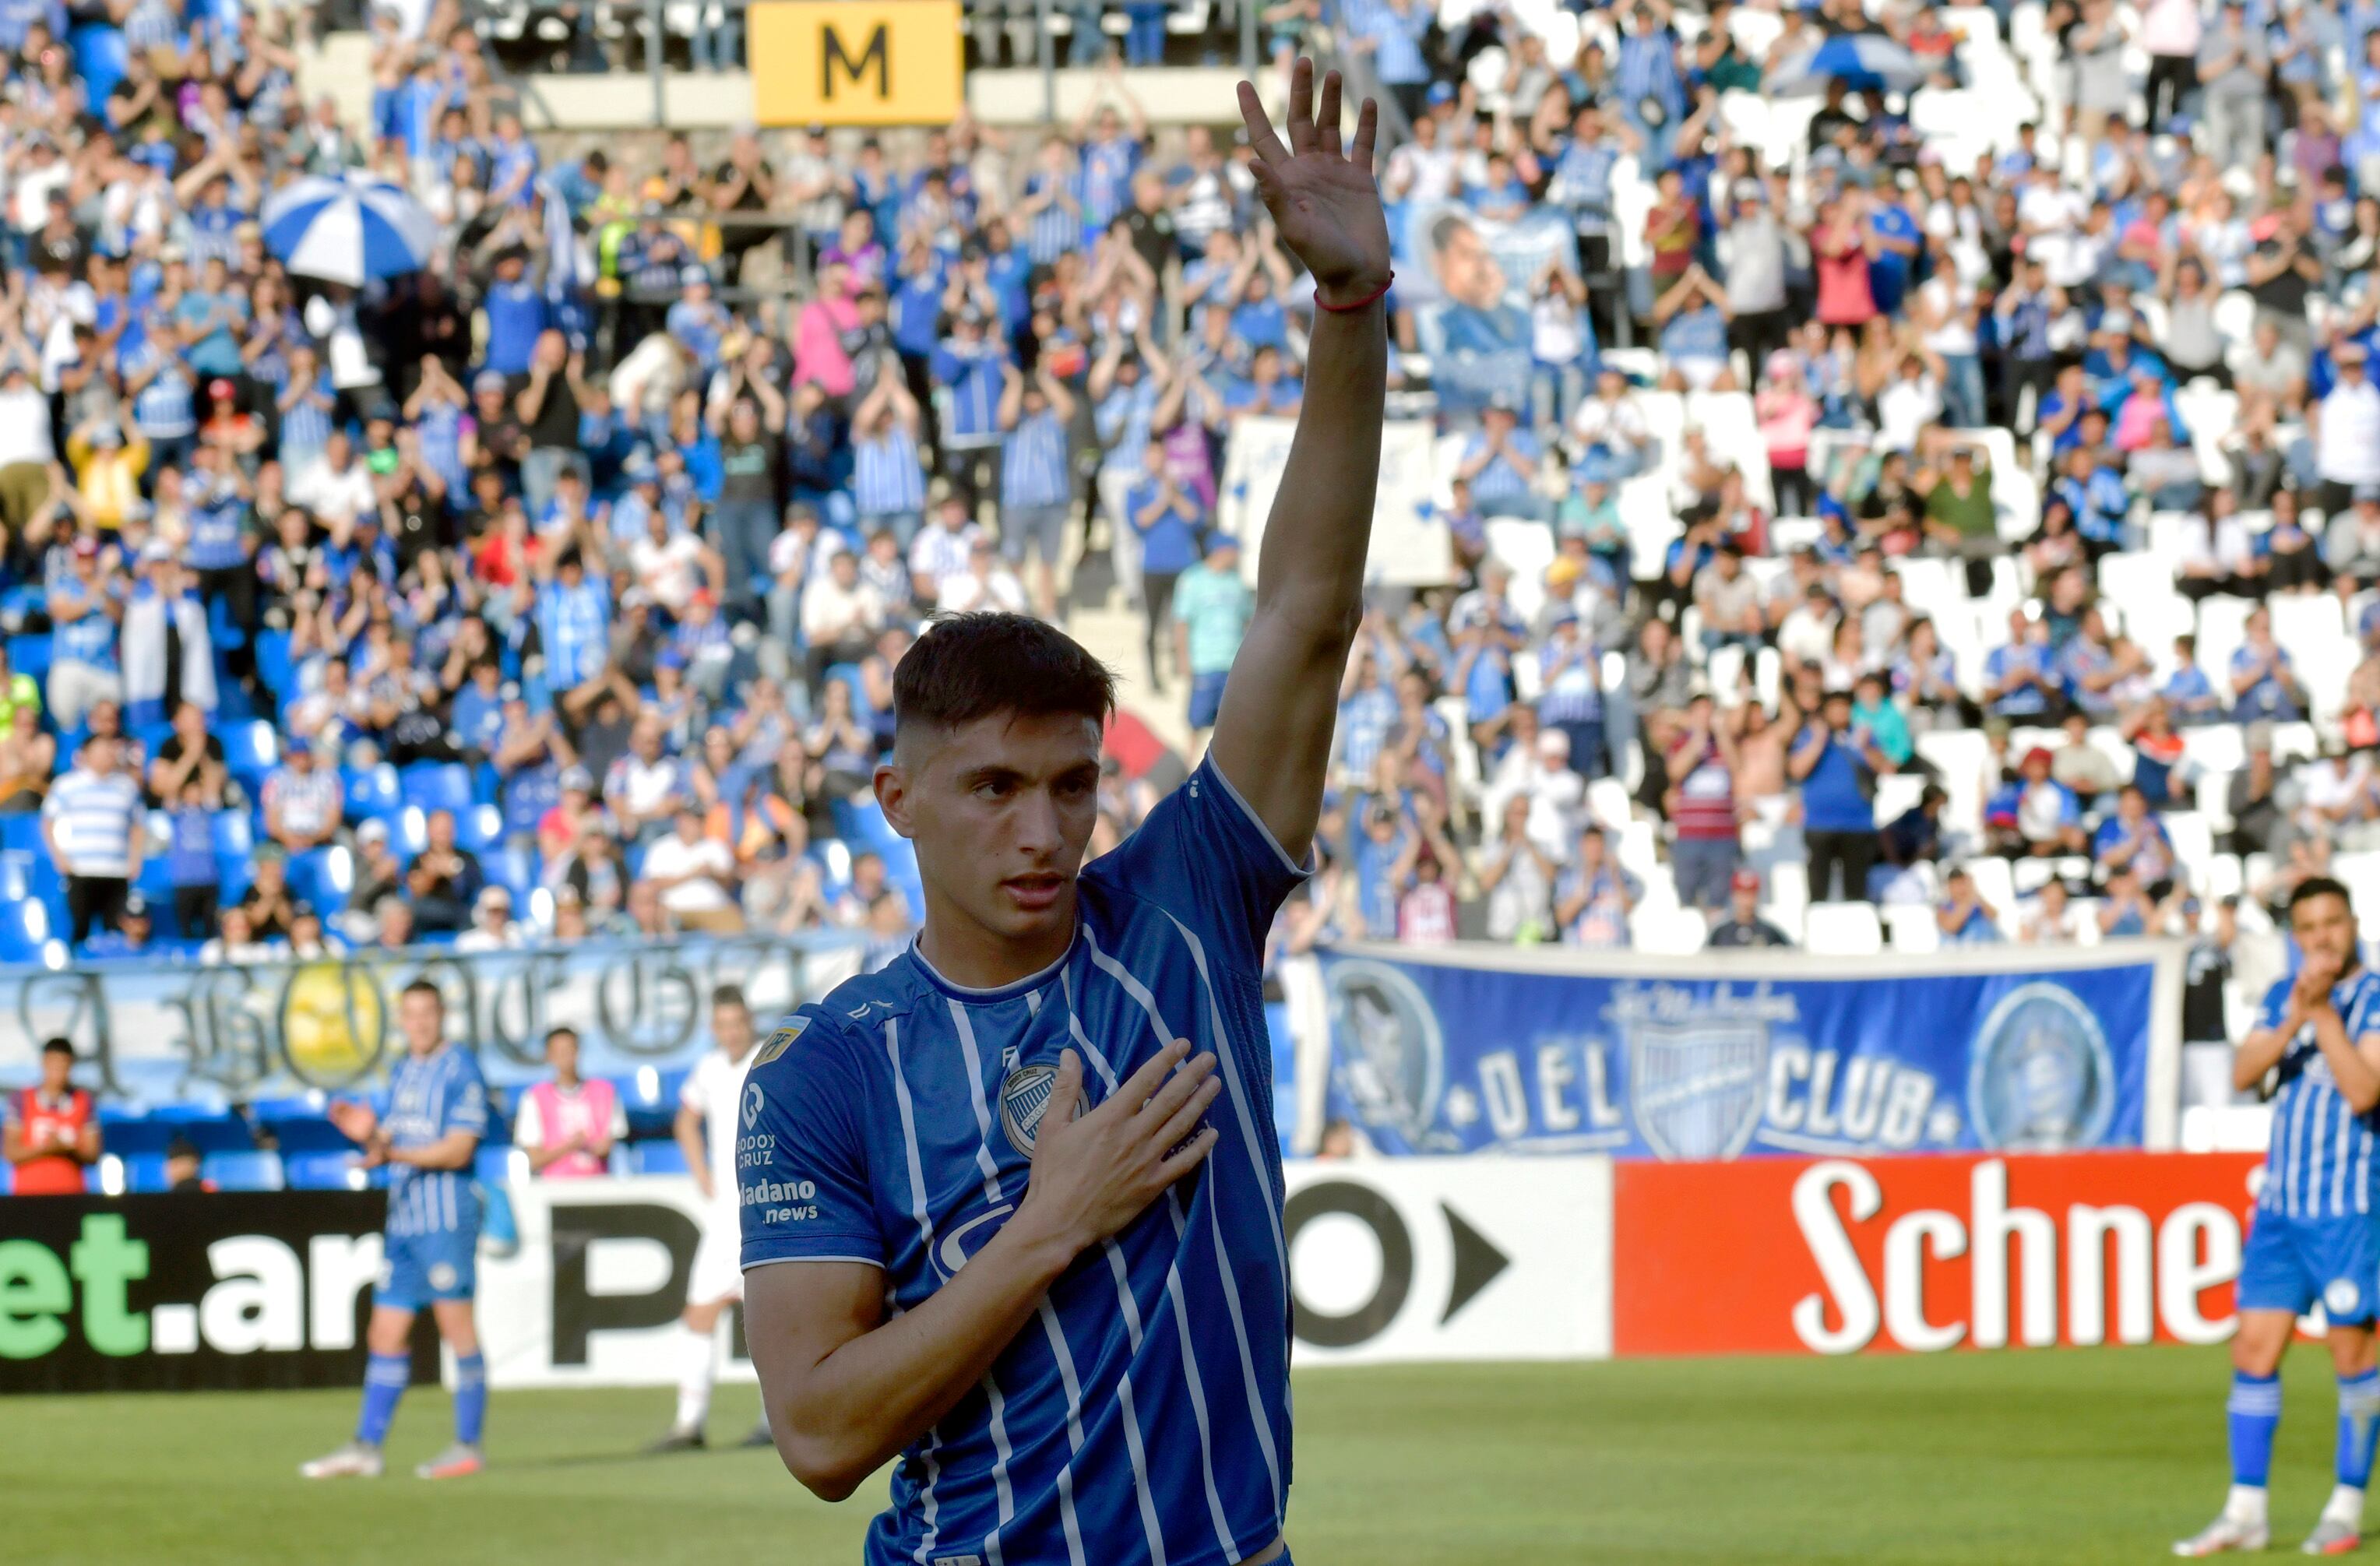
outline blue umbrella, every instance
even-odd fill
[[[1929,72],[1908,49],[1879,34],[1835,35],[1781,67],[1778,74],[1764,85],[1764,91],[1772,97],[1811,96],[1823,93],[1830,82],[1840,80],[1851,91],[1908,91],[1923,84]]]
[[[358,176],[342,177],[305,176],[273,193],[263,205],[261,223],[265,243],[292,273],[358,287],[369,278],[385,278],[423,269],[437,237],[436,224],[419,205],[395,186]]]

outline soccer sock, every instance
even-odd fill
[[[2339,1406],[2336,1475],[2340,1488],[2353,1490],[2359,1512],[2362,1495],[2374,1467],[2375,1420],[2380,1420],[2380,1371],[2367,1371],[2357,1377],[2339,1378],[2338,1386]]]
[[[456,1378],[454,1397],[455,1431],[457,1443],[476,1447],[480,1441],[486,1410],[487,1390],[484,1358],[480,1352],[455,1356]]]
[[[2281,1390],[2277,1375],[2260,1377],[2236,1371],[2228,1404],[2230,1453],[2232,1457],[2235,1509],[2242,1487],[2262,1493],[2267,1483],[2274,1439],[2280,1414]]]
[[[376,1447],[382,1444],[410,1376],[410,1357],[408,1354],[370,1354],[365,1378],[364,1395],[356,1435],[357,1441]]]
[[[714,1348],[712,1335],[684,1329],[679,1390],[675,1427],[681,1430],[699,1430],[707,1421],[714,1377]]]

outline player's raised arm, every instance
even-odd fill
[[[1240,84],[1239,102],[1256,155],[1251,167],[1281,240],[1314,275],[1318,300],[1301,417],[1259,552],[1256,611],[1229,679],[1212,745],[1213,760],[1292,857],[1304,858],[1317,819],[1336,713],[1339,680],[1356,627],[1381,445],[1387,348],[1384,297],[1390,277],[1389,235],[1371,166],[1376,112],[1369,99],[1362,105],[1351,147],[1342,151],[1340,83],[1336,71],[1323,77],[1317,111],[1313,65],[1301,58],[1293,67],[1283,140],[1273,127],[1251,83]]]

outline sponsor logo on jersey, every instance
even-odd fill
[[[1015,1210],[1013,1204],[1002,1203],[950,1230],[941,1236],[931,1255],[933,1264],[944,1281],[948,1281],[999,1232],[999,1228]]]
[[[748,1130],[756,1123],[765,1102],[763,1091],[759,1084],[747,1080],[743,1089],[741,1104],[741,1118],[743,1125]]]
[[[766,1064],[782,1055],[803,1034],[809,1019],[806,1017],[796,1017],[790,1022],[773,1031],[764,1041],[755,1055],[752,1063],[754,1068]]]
[[[1028,1157],[1033,1153],[1038,1129],[1054,1087],[1056,1068],[1045,1062],[1016,1067],[1006,1074],[1001,1089],[1001,1111],[1003,1129],[1013,1147]]]
[[[2106,1133],[2116,1098],[2112,1058],[2097,1018],[2067,988],[2055,982],[2038,981],[2020,986],[2002,998],[1986,1017],[1973,1050],[1969,1083],[1969,1116],[1979,1140],[1989,1147],[2033,1151],[2054,1151],[2098,1143]]]

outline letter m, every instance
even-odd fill
[[[880,99],[891,97],[888,24],[880,22],[868,36],[866,47],[856,61],[847,51],[841,36],[832,24],[821,25],[821,71],[820,96],[823,101],[832,101],[836,95],[838,68],[844,79],[855,84],[863,84],[871,65],[876,74],[875,95]]]

